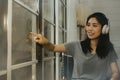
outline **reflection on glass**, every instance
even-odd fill
[[[7,80],[7,75],[2,75],[1,77],[0,75],[0,80]]]
[[[51,22],[52,23],[54,23],[54,0],[43,0],[44,2],[44,11],[43,9],[44,13],[44,18]]]
[[[36,21],[34,19],[37,17],[20,6],[14,3],[13,6],[13,13],[12,17],[13,15],[12,32],[12,64],[16,64],[32,60],[32,54],[31,56],[32,52],[32,41],[30,41],[26,40],[27,34],[32,31],[32,25],[36,23],[32,23]]]
[[[19,68],[21,69],[16,69],[12,71],[12,80],[33,80],[32,77],[32,66],[27,66],[29,67]]]
[[[45,61],[44,64],[44,80],[54,80],[54,60],[48,60],[50,61]]]
[[[54,26],[45,21],[44,24],[44,35],[50,42],[54,43]],[[55,53],[51,52],[45,48],[45,56],[44,54],[45,57],[54,56],[54,54]]]
[[[65,8],[61,2],[60,0],[59,2],[59,17],[58,15],[59,22],[59,26],[60,26],[64,27],[65,26],[65,22],[64,24],[65,20],[65,12],[64,8]]]
[[[37,6],[38,8],[37,3],[38,5],[38,0],[18,0],[20,1],[24,4],[26,5],[35,11],[37,11]]]
[[[7,6],[7,1],[5,0],[0,0],[0,10],[3,10],[1,11],[0,12],[0,70],[5,70],[7,65],[7,36],[5,31],[7,30],[5,30],[6,24],[3,24],[7,22],[4,20],[6,20]],[[0,80],[1,80],[1,79],[0,78]]]

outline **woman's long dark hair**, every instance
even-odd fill
[[[110,42],[109,33],[109,32],[106,34],[102,34],[101,32],[101,35],[100,35],[96,50],[96,54],[97,54],[100,59],[101,57],[101,59],[106,57],[109,53],[110,49],[114,48],[113,47],[112,43]],[[90,15],[87,19],[86,24],[87,24],[90,18],[96,18],[98,22],[102,25],[102,29],[104,25],[109,25],[108,22],[108,20],[104,14],[99,12],[97,12],[95,13]],[[92,49],[90,45],[90,40],[88,37],[83,41],[81,41],[82,49],[85,54],[87,54],[87,53],[92,51]]]

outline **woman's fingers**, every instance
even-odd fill
[[[45,37],[40,34],[35,33],[33,32],[28,33],[30,34],[31,38],[32,39],[36,42],[40,44],[46,44],[48,41]]]
[[[43,35],[32,32],[30,32],[30,33],[33,37],[34,41],[41,44],[42,42],[42,36]]]
[[[40,42],[40,40],[41,38],[37,36],[35,36],[34,39],[35,42]]]
[[[37,36],[37,33],[31,32],[30,31],[30,35]]]
[[[25,38],[26,40],[27,41],[32,40],[33,37],[32,36],[36,34],[32,32],[31,32],[27,34]]]

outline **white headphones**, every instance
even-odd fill
[[[105,24],[102,29],[102,34],[107,34],[109,31],[109,26],[106,24]]]

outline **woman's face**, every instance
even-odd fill
[[[88,22],[85,27],[85,30],[89,39],[93,40],[94,39],[99,39],[99,35],[100,36],[102,31],[102,27],[100,23],[98,22],[96,18],[90,18],[88,21]]]

